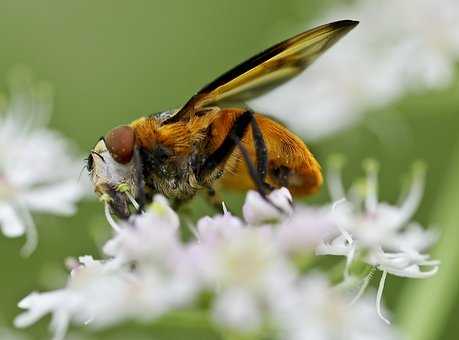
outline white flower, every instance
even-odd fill
[[[131,261],[137,261],[163,263],[167,257],[172,255],[179,251],[181,246],[178,234],[179,220],[177,215],[169,206],[162,196],[156,196],[153,202],[144,214],[134,216],[127,222],[122,222],[117,228],[118,232],[104,247],[104,252],[108,255],[112,256],[124,263],[128,263]]]
[[[151,320],[174,308],[179,308],[192,302],[197,291],[197,283],[195,275],[190,267],[182,245],[177,234],[179,223],[178,217],[163,197],[158,196],[144,214],[132,217],[129,221],[118,225],[115,237],[106,244],[103,250],[113,257],[106,261],[96,261],[89,257],[81,257],[72,272],[66,288],[57,291],[45,293],[32,293],[20,302],[19,306],[27,311],[18,316],[15,323],[18,328],[30,325],[49,312],[53,315],[52,327],[55,339],[63,339],[69,323],[88,324],[93,327],[106,326],[127,319]]]
[[[359,119],[368,109],[385,105],[412,91],[427,89],[441,88],[451,83],[459,56],[459,3],[455,0],[443,0],[440,7],[436,1],[428,0],[394,0],[376,1],[361,0],[339,6],[326,13],[316,24],[323,24],[334,20],[349,19],[359,20],[360,24],[327,52],[306,71],[298,77],[266,95],[251,102],[251,106],[260,111],[278,116],[289,126],[306,138],[311,139],[319,138],[349,126]],[[298,27],[299,31],[314,24]]]
[[[321,208],[301,206],[297,205],[289,217],[284,218],[277,228],[276,237],[282,251],[288,253],[302,253],[310,251],[320,244],[322,240],[326,238],[331,233],[335,231],[336,227],[334,217],[333,219],[331,208],[326,206]]]
[[[16,318],[15,323],[16,327],[27,327],[48,313],[52,313],[52,328],[55,340],[63,340],[71,320],[79,325],[87,324],[93,327],[105,326],[131,318],[143,320],[150,320],[163,314],[172,308],[178,308],[185,305],[192,300],[194,291],[188,289],[189,285],[183,277],[165,275],[153,267],[135,274],[128,266],[120,267],[118,261],[95,261],[90,257],[84,257],[79,259],[82,264],[73,270],[67,286],[63,289],[46,293],[32,293],[19,302],[19,307],[27,310]]]
[[[278,306],[276,317],[282,328],[282,334],[281,339],[290,340],[304,340],[308,339],[321,340],[331,340],[336,339],[340,340],[389,339],[394,339],[398,337],[391,328],[376,317],[373,305],[367,297],[363,298],[356,303],[351,305],[347,297],[335,288],[331,287],[325,278],[319,275],[310,275],[298,284],[291,299]]]
[[[256,331],[260,327],[262,322],[260,308],[255,297],[246,290],[240,289],[229,289],[218,295],[217,299],[214,303],[214,312],[213,312],[215,320],[226,328],[238,330],[244,332]]]
[[[377,195],[377,165],[372,161],[366,163],[367,175],[367,180],[364,186],[354,187],[347,199],[336,196],[344,194],[339,174],[335,169],[330,172],[331,194],[337,200],[333,209],[337,227],[335,235],[323,240],[316,249],[316,255],[339,255],[347,257],[347,263],[344,275],[345,282],[351,280],[350,267],[353,262],[360,260],[382,271],[378,297],[378,301],[381,297],[387,273],[402,277],[419,278],[427,278],[432,276],[438,271],[439,261],[431,260],[429,255],[419,253],[426,250],[436,239],[434,232],[424,230],[418,225],[409,222],[419,203],[422,195],[424,184],[424,168],[418,165],[415,169],[413,182],[409,192],[399,206],[395,206],[378,202]],[[362,291],[368,283],[366,278],[362,284]],[[378,302],[378,312],[380,307]]]
[[[253,225],[257,225],[266,222],[270,222],[279,220],[292,212],[292,197],[289,191],[285,188],[280,188],[282,189],[275,190],[268,195],[266,199],[261,196],[257,191],[248,191],[245,202],[242,209],[244,218],[246,222]]]
[[[159,293],[164,300],[165,306],[185,304],[192,300],[198,287],[197,275],[190,266],[190,260],[187,256],[185,247],[181,242],[178,232],[179,224],[179,219],[177,215],[170,207],[168,202],[163,196],[157,195],[145,213],[131,217],[129,221],[116,227],[116,235],[104,245],[104,252],[113,257],[113,262],[118,265],[135,266],[135,273],[141,277],[139,281],[145,288],[146,297],[149,293],[156,301]],[[160,293],[156,290],[160,288],[164,290]],[[151,319],[151,313],[145,313]],[[167,286],[167,290],[162,288]]]
[[[269,232],[265,233],[263,229],[245,228],[226,239],[221,239],[220,242],[202,243],[198,245],[207,256],[206,265],[211,271],[205,270],[204,273],[209,273],[209,285],[216,287],[239,287],[253,291],[259,291],[266,282],[266,277],[276,272],[278,268],[282,267],[282,255],[278,253],[278,249],[272,240],[272,236]]]
[[[241,228],[243,228],[243,222],[238,218],[232,215],[228,212],[226,212],[222,215],[218,215],[213,217],[207,216],[200,219],[197,223],[197,227],[198,237],[205,242],[219,241],[222,238],[226,239],[231,237],[240,231]]]
[[[351,301],[343,291],[330,287],[326,280],[313,274],[300,272],[290,254],[311,249],[320,237],[329,237],[336,223],[332,218],[330,207],[318,208],[296,208],[287,215],[278,215],[275,221],[270,214],[270,224],[259,215],[263,225],[253,226],[227,212],[222,215],[201,218],[197,223],[196,238],[185,243],[178,236],[179,223],[177,214],[172,211],[163,197],[158,196],[145,213],[131,217],[129,221],[119,222],[111,219],[116,234],[103,249],[110,258],[99,262],[90,257],[81,257],[78,263],[72,265],[73,270],[66,286],[62,289],[46,293],[32,293],[20,302],[19,306],[27,310],[17,317],[15,324],[19,327],[28,326],[47,314],[52,314],[52,328],[55,340],[62,340],[70,323],[92,327],[105,327],[127,320],[151,321],[177,309],[184,313],[191,311],[200,297],[209,297],[204,312],[227,334],[255,336],[269,328],[277,339],[391,339],[389,329],[371,314],[377,314],[362,301]],[[420,249],[427,244],[417,242],[416,231],[412,230],[404,236],[411,243],[410,250]],[[426,258],[416,258],[413,252],[408,261],[410,266],[425,264]],[[281,199],[273,203],[284,202],[291,206],[283,189]],[[340,232],[335,230],[331,237]],[[376,300],[380,302],[380,292]]]
[[[9,100],[4,109],[0,108],[0,228],[7,237],[17,237],[27,233],[28,239],[23,251],[26,255],[34,250],[36,243],[36,236],[35,225],[30,212],[43,212],[58,215],[70,215],[75,213],[77,203],[85,193],[85,189],[78,179],[82,162],[76,159],[74,151],[69,142],[56,132],[47,129],[44,124],[50,109],[50,98],[48,88],[42,84],[29,88],[23,86],[21,82],[14,87]]]
[[[232,234],[226,237],[212,238],[203,238],[200,243],[191,245],[189,249],[189,257],[192,261],[194,270],[201,275],[202,286],[215,293],[216,297],[213,307],[213,314],[217,322],[224,328],[232,329],[243,333],[257,330],[261,325],[269,319],[271,301],[278,299],[287,291],[287,286],[295,277],[295,271],[281,252],[274,239],[274,234],[269,227],[253,227],[247,226],[243,228],[234,228]]]
[[[39,293],[33,292],[20,301],[18,307],[28,310],[20,315],[14,321],[16,327],[22,328],[31,325],[48,313],[52,313],[51,328],[54,334],[54,339],[59,340],[63,339],[67,331],[68,326],[73,314],[80,310],[83,303],[81,298],[78,293],[78,287],[82,287],[86,288],[86,285],[82,285],[83,281],[93,283],[93,277],[100,272],[93,269],[97,264],[87,261],[90,259],[84,259],[88,263],[87,267],[74,269],[71,281],[73,277],[80,284],[74,285],[69,281],[69,287],[46,293]],[[86,314],[87,319],[91,318]]]
[[[332,238],[328,241],[324,241],[319,244],[316,248],[316,255],[328,255],[343,256],[347,256],[351,253],[352,249],[352,244],[344,235],[340,235]]]

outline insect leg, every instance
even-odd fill
[[[257,169],[250,158],[247,150],[240,140],[238,140],[237,143],[248,169],[250,175],[256,187],[258,192],[262,197],[263,199],[280,212],[284,214],[287,214],[282,208],[278,206],[273,202],[271,200],[267,195],[272,189],[269,185],[262,180],[258,173]]]
[[[257,176],[265,187],[272,190],[271,186],[264,182],[267,174],[268,161],[266,145],[260,128],[251,110],[247,110],[240,116],[235,121],[227,137],[218,149],[206,159],[204,163],[199,169],[198,176],[202,178],[227,159],[229,155],[233,152],[235,147],[239,144],[246,132],[248,125],[251,124],[256,153],[256,160],[257,164],[256,171]]]
[[[248,169],[250,176],[254,183],[257,190],[263,198],[277,209],[282,211],[266,196],[272,189],[265,181],[267,169],[267,152],[265,143],[259,127],[255,120],[253,111],[247,110],[237,118],[227,136],[218,149],[205,160],[203,164],[198,170],[198,178],[202,179],[228,158],[233,152],[237,145],[240,150]],[[249,124],[251,124],[254,138],[256,150],[257,166],[254,165],[245,146],[240,142],[245,134]]]
[[[267,196],[268,193],[275,189],[265,181],[268,167],[268,156],[267,149],[262,132],[254,116],[253,112],[249,110],[251,114],[251,124],[252,132],[256,155],[256,169],[250,158],[247,150],[240,140],[240,139],[236,141],[249,171],[249,173],[256,186],[259,193],[265,200],[281,212],[285,212],[281,208],[274,204]]]
[[[271,191],[275,189],[273,187],[265,181],[267,175],[268,167],[268,155],[265,141],[263,135],[259,126],[252,112],[252,118],[251,122],[252,132],[255,148],[256,153],[257,171],[258,176],[261,178],[264,187]]]
[[[225,138],[222,144],[208,157],[204,160],[203,164],[199,165],[196,171],[198,179],[202,180],[208,174],[214,170],[228,158],[233,152],[238,143],[242,139],[246,132],[248,126],[253,118],[253,114],[249,111],[246,111],[237,118],[228,134]]]
[[[134,151],[134,155],[133,158],[135,165],[135,177],[136,193],[136,200],[139,205],[139,213],[143,211],[146,203],[145,184],[144,176],[143,171],[143,165],[139,150],[137,147]]]
[[[259,126],[254,117],[252,117],[251,124],[252,132],[254,143],[256,154],[257,172],[262,181],[265,181],[266,176],[267,172],[268,161],[267,156],[267,150],[265,142],[261,131]]]
[[[257,190],[266,200],[268,192],[263,179],[259,176],[259,172],[257,170],[257,169],[250,158],[250,157],[247,150],[244,145],[239,141],[241,140],[236,140],[237,143],[246,164],[249,172],[249,174],[257,188]]]

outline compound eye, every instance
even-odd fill
[[[111,155],[116,162],[123,164],[129,163],[132,158],[134,152],[135,140],[135,136],[133,128],[127,125],[123,125],[115,128],[110,131],[104,138],[106,146]]]

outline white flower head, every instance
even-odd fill
[[[198,236],[201,241],[206,242],[210,242],[219,240],[222,238],[228,238],[232,237],[241,230],[244,226],[242,221],[228,212],[226,212],[222,215],[217,215],[213,217],[207,216],[203,217],[197,222],[197,226]]]
[[[128,222],[121,222],[117,229],[118,231],[113,239],[109,240],[104,247],[104,252],[108,255],[115,257],[123,263],[127,263],[131,261],[144,261],[163,262],[169,257],[180,251],[181,246],[178,233],[179,223],[179,219],[177,215],[170,207],[168,202],[163,196],[157,195],[152,203],[143,214],[131,216]]]
[[[309,339],[395,339],[398,337],[391,328],[376,317],[373,305],[368,297],[361,298],[357,303],[351,304],[347,296],[334,287],[330,286],[326,278],[318,274],[312,274],[300,281],[293,290],[293,295],[285,303],[277,305],[276,319],[281,325],[283,333],[282,339],[296,340]]]
[[[35,249],[37,237],[35,226],[31,212],[43,212],[58,215],[73,215],[76,210],[76,204],[83,196],[87,190],[79,180],[79,172],[81,168],[81,162],[75,157],[75,153],[71,144],[59,134],[46,128],[51,102],[49,86],[43,84],[33,85],[23,73],[17,73],[14,78],[14,84],[9,100],[4,108],[0,107],[0,228],[7,237],[17,237],[27,233],[28,239],[22,252],[29,254]]]
[[[388,273],[402,277],[419,278],[429,278],[438,271],[439,261],[431,260],[429,255],[420,253],[433,243],[435,236],[433,232],[424,230],[410,221],[420,201],[423,192],[425,169],[420,163],[415,166],[411,188],[401,204],[397,206],[382,202],[378,202],[377,191],[377,165],[372,161],[368,161],[364,164],[367,171],[367,181],[363,185],[354,186],[348,197],[339,198],[338,194],[344,195],[339,172],[334,168],[330,173],[331,196],[338,200],[334,205],[334,213],[337,227],[335,236],[323,240],[316,249],[316,255],[337,255],[346,256],[347,263],[344,275],[345,281],[351,279],[349,271],[352,263],[359,260],[376,268],[383,272],[380,283],[378,302],[381,297],[385,279]],[[366,287],[367,283],[365,279],[362,287]]]
[[[94,327],[108,326],[121,321],[131,319],[150,320],[159,316],[171,309],[181,307],[192,301],[195,292],[189,285],[184,277],[169,276],[153,268],[149,270],[144,270],[138,275],[126,266],[119,266],[118,262],[113,260],[103,261],[96,261],[89,257],[81,257],[79,266],[73,270],[66,287],[62,289],[45,293],[32,293],[19,302],[19,307],[27,310],[16,318],[15,323],[16,327],[27,327],[49,313],[53,314],[51,326],[54,336],[54,340],[63,340],[70,322],[81,325],[85,324]]]
[[[87,310],[82,310],[85,302],[83,296],[89,292],[94,292],[94,283],[99,284],[102,272],[101,267],[102,265],[90,257],[85,257],[81,259],[87,264],[82,264],[72,271],[67,287],[55,291],[44,293],[39,293],[33,292],[21,300],[18,305],[22,309],[27,310],[15,318],[14,322],[16,327],[22,328],[31,325],[48,313],[52,314],[51,328],[54,334],[53,339],[58,340],[63,339],[67,331],[68,325],[77,312],[81,311],[81,318],[87,320],[92,319]]]
[[[322,240],[327,238],[329,234],[334,232],[336,228],[335,221],[332,215],[331,208],[327,206],[319,208],[314,207],[301,206],[297,205],[289,217],[286,218],[278,225],[276,234],[277,240],[282,250],[287,253],[301,253],[310,251],[320,244]]]
[[[115,235],[103,248],[109,259],[98,261],[89,256],[82,257],[77,261],[69,261],[71,272],[67,285],[62,289],[46,293],[32,293],[18,304],[26,310],[16,318],[16,326],[25,327],[35,322],[46,314],[51,314],[55,340],[62,340],[70,323],[92,327],[106,327],[127,320],[151,321],[178,310],[182,313],[193,312],[199,300],[199,313],[205,312],[224,333],[246,336],[258,335],[267,329],[272,330],[277,339],[364,339],[369,338],[392,339],[390,329],[375,316],[377,311],[368,307],[367,299],[352,299],[340,289],[331,287],[325,277],[300,270],[291,253],[314,247],[320,238],[324,238],[329,246],[336,254],[349,256],[348,247],[356,248],[351,231],[346,236],[341,232],[332,209],[328,205],[322,208],[298,207],[290,211],[290,215],[273,215],[267,210],[268,219],[259,218],[263,225],[252,225],[228,213],[200,219],[197,224],[196,237],[186,242],[178,236],[179,218],[162,196],[157,196],[153,204],[142,213],[122,222],[109,221],[114,224]],[[377,260],[379,269],[383,271],[382,288],[388,271],[384,265],[407,272],[410,267],[427,265],[428,258],[420,254],[426,242],[418,242],[417,231],[408,229],[404,237],[411,246],[404,249],[405,263],[391,257],[387,251],[383,253],[386,258]],[[285,192],[273,203],[291,205]],[[381,287],[377,296],[379,314],[382,291]],[[370,261],[367,256],[362,261]]]

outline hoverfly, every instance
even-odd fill
[[[160,193],[178,204],[191,199],[199,190],[206,190],[210,197],[215,199],[215,186],[244,190],[255,188],[264,196],[274,188],[285,186],[295,195],[306,195],[317,191],[323,181],[319,164],[302,140],[279,123],[263,115],[244,108],[223,108],[223,103],[243,101],[257,96],[297,75],[343,36],[357,25],[357,21],[343,20],[323,25],[304,32],[277,44],[256,55],[228,71],[204,87],[179,109],[167,111],[138,119],[129,124],[114,128],[96,144],[88,159],[91,180],[96,193],[111,211],[121,218],[127,218],[131,214],[132,206],[138,209],[152,200],[155,194]]]

